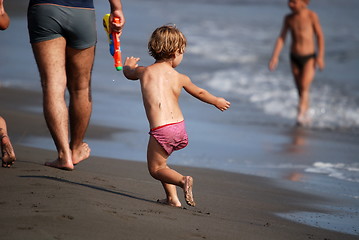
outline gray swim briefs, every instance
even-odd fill
[[[39,4],[30,7],[28,10],[28,29],[31,43],[35,43],[55,39],[60,37],[64,37],[69,47],[77,49],[85,49],[96,45],[97,39],[96,21],[95,14],[95,10],[93,9],[66,7],[50,4]]]

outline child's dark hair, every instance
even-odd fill
[[[186,38],[180,30],[176,26],[170,25],[165,25],[156,29],[152,34],[149,40],[148,44],[148,48],[149,54],[157,60],[165,60],[170,59],[174,57],[177,51],[182,54],[184,52],[187,42]]]

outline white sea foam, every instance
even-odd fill
[[[278,116],[293,121],[296,115],[298,101],[298,97],[290,70],[288,56],[283,52],[289,52],[287,45],[283,51],[278,70],[272,73],[268,71],[267,66],[273,46],[279,30],[273,24],[273,18],[264,13],[261,17],[261,24],[257,24],[255,19],[245,13],[238,7],[239,14],[226,20],[225,25],[214,18],[200,20],[195,24],[186,25],[183,30],[189,35],[188,53],[198,55],[204,62],[219,63],[219,70],[207,75],[202,75],[210,87],[223,92],[232,93],[240,98],[248,100],[265,113],[272,116]],[[309,110],[309,116],[312,120],[312,127],[323,129],[342,129],[359,130],[359,107],[357,93],[353,90],[344,91],[343,84],[333,84],[333,82],[345,82],[345,79],[335,79],[330,82],[325,78],[344,78],[345,76],[335,75],[340,69],[334,67],[341,66],[338,58],[327,58],[327,67],[322,75],[317,76],[311,89],[311,106]],[[328,46],[328,56],[332,54],[343,56],[349,56],[348,47],[344,46],[340,49],[332,49]],[[328,41],[335,41],[335,37],[329,34]],[[346,71],[346,75],[351,76],[351,71]],[[264,23],[267,18],[272,24]],[[346,60],[354,61],[352,57]],[[355,69],[351,69],[354,74]]]
[[[327,175],[327,176],[339,179],[354,182],[358,182],[359,184],[359,178],[358,174],[359,170],[359,163],[353,163],[349,164],[341,163],[316,162],[311,166],[304,170],[309,173],[315,173]]]
[[[218,71],[211,76],[206,76],[209,78],[208,85],[213,88],[222,91],[236,94],[240,97],[244,97],[254,104],[257,108],[261,109],[266,113],[272,115],[280,116],[287,119],[293,119],[296,113],[298,97],[292,81],[284,73],[278,73],[270,74],[263,70],[253,71],[250,69],[231,69],[233,70]],[[359,128],[359,109],[354,100],[347,96],[343,95],[328,85],[324,84],[322,86],[312,89],[312,104],[309,113],[312,120],[312,126],[318,128],[327,128],[331,129],[340,128]]]

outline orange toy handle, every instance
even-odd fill
[[[121,50],[120,41],[120,34],[116,32],[112,32],[112,38],[114,46],[114,52],[113,56],[114,60],[114,64],[117,71],[119,71],[123,69],[122,62]],[[120,22],[120,18],[116,17],[114,17],[113,20],[113,22],[119,24]]]

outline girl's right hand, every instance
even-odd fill
[[[216,102],[215,105],[220,111],[224,111],[228,109],[230,106],[230,102],[221,97],[218,97]]]

